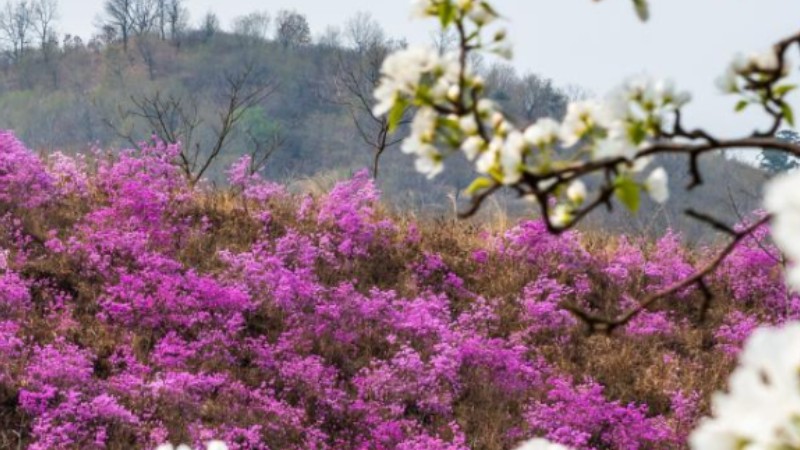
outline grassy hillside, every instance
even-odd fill
[[[337,36],[320,38],[316,43],[288,46],[279,41],[219,31],[189,30],[177,41],[146,35],[131,39],[126,50],[120,40],[97,38],[85,44],[72,37],[44,54],[31,50],[19,61],[6,61],[0,73],[0,125],[15,132],[28,146],[39,152],[78,151],[92,145],[105,149],[131,148],[155,134],[169,140],[142,116],[140,105],[159,97],[165,105],[174,100],[195,124],[188,147],[200,150],[201,159],[211,151],[230,94],[228,80],[249,73],[243,90],[265,88],[265,96],[252,104],[232,130],[218,158],[205,175],[214,183],[225,184],[224,169],[240,156],[254,152],[271,153],[260,173],[269,179],[286,183],[307,179],[341,179],[373,163],[374,149],[365,143],[353,118],[373,137],[379,132],[360,100],[371,103],[371,88],[387,50],[401,44],[372,29],[379,36],[361,46]],[[757,208],[763,173],[716,155],[705,159],[707,183],[690,197],[680,190],[689,180],[672,180],[674,200],[663,209],[646,209],[635,218],[627,215],[597,216],[591,226],[629,234],[658,236],[670,228],[681,230],[690,242],[713,240],[705,228],[682,217],[691,200],[695,208],[710,210],[731,223],[741,220],[739,215]],[[395,146],[383,153],[379,182],[385,201],[398,208],[434,215],[453,214],[453,204],[471,179],[472,166],[456,159],[449,161],[446,176],[431,183],[413,171],[413,162]],[[522,125],[544,116],[561,117],[569,95],[543,76],[518,74],[510,67],[477,62],[477,69],[486,76],[489,96]],[[530,216],[528,206],[509,195],[501,198],[496,210],[515,218]],[[171,128],[180,130],[183,117],[177,110],[167,108],[165,116]],[[677,174],[686,171],[682,161],[665,161]],[[177,140],[186,141],[189,133],[177,133]]]
[[[246,172],[247,160],[230,168],[230,188],[190,187],[175,165],[176,147],[154,146],[116,155],[36,157],[8,133],[0,135],[0,364],[0,448],[148,448],[164,441],[198,443],[211,438],[223,439],[235,448],[505,449],[526,438],[542,435],[580,449],[684,448],[685,437],[729,372],[741,342],[756,324],[797,318],[800,299],[784,290],[777,254],[762,237],[746,242],[708,284],[717,298],[704,313],[700,293],[689,289],[648,311],[612,336],[587,336],[583,326],[561,307],[567,303],[612,316],[632,306],[641,293],[656,290],[686,275],[709,256],[709,248],[686,249],[674,233],[652,240],[573,233],[553,238],[538,221],[484,223],[421,219],[389,213],[366,171],[323,192],[294,192]]]

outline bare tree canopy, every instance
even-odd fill
[[[348,44],[354,48],[359,52],[364,52],[381,44],[386,39],[383,30],[379,24],[369,12],[358,12],[345,23],[345,35]]]
[[[373,152],[373,177],[377,178],[379,174],[380,160],[385,151],[401,142],[402,138],[391,134],[391,126],[386,117],[376,115],[372,112],[373,92],[380,81],[382,64],[388,54],[397,49],[403,47],[404,43],[386,39],[381,28],[367,14],[358,14],[348,22],[347,29],[348,38],[356,50],[354,54],[340,50],[336,72],[333,80],[332,101],[346,107],[360,138]],[[409,121],[407,109],[397,125],[407,125]]]
[[[189,11],[183,4],[183,0],[166,0],[165,10],[164,14],[165,14],[170,39],[176,44],[179,40],[180,36],[188,25],[189,15]]]
[[[155,30],[158,23],[159,4],[159,0],[132,0],[130,11],[132,28],[133,32],[138,35],[145,35]]]
[[[49,58],[49,44],[57,39],[54,28],[54,23],[58,18],[59,14],[58,9],[58,4],[57,0],[35,0],[32,5],[33,9],[33,26],[36,32],[39,43],[45,59]]]
[[[211,39],[220,29],[220,21],[218,16],[214,12],[209,11],[204,17],[201,23],[201,30],[204,40],[207,41]]]
[[[310,27],[305,16],[295,11],[287,10],[282,10],[278,12],[276,19],[276,39],[284,48],[305,46],[311,43],[311,36]]]
[[[261,42],[267,38],[271,21],[271,17],[269,13],[265,11],[253,12],[236,18],[233,23],[233,32],[241,37],[253,39]]]
[[[223,81],[225,86],[223,97],[216,102],[219,106],[213,123],[206,124],[201,116],[200,106],[194,97],[165,94],[159,91],[151,95],[131,96],[131,108],[119,112],[123,120],[133,117],[142,121],[159,140],[171,144],[182,144],[178,163],[188,179],[194,184],[201,180],[212,165],[225,150],[242,120],[255,108],[275,92],[275,84],[258,77],[255,68],[252,64],[248,64],[238,72],[226,74]],[[255,150],[252,156],[255,161],[265,161],[281,143],[280,139],[260,135],[248,127],[244,133],[252,140]],[[134,129],[120,130],[113,122],[105,122],[133,145],[137,145]],[[212,130],[212,138],[207,141],[198,137],[201,125]],[[266,157],[255,153],[265,153]]]
[[[12,58],[16,61],[21,59],[30,43],[34,29],[34,5],[27,1],[21,0],[16,2],[9,1],[0,14],[0,32],[4,41],[10,45]]]
[[[117,30],[118,35],[122,38],[124,48],[127,50],[129,41],[133,28],[133,23],[132,14],[134,0],[106,0],[104,7],[105,12],[107,17],[106,21],[106,25],[110,26]]]

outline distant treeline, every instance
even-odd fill
[[[258,11],[236,18],[227,30],[212,11],[193,21],[183,0],[107,0],[93,37],[86,42],[77,36],[58,33],[58,0],[8,1],[0,14],[0,35],[4,44],[0,53],[0,127],[14,130],[27,145],[42,152],[124,148],[152,138],[183,143],[184,151],[180,162],[188,177],[223,183],[225,168],[244,153],[252,155],[253,169],[278,180],[308,179],[327,180],[341,177],[363,167],[373,168],[388,199],[401,207],[414,207],[423,212],[448,213],[471,178],[471,167],[456,157],[446,162],[454,168],[432,183],[415,173],[411,159],[399,151],[403,126],[397,135],[388,135],[386,121],[371,114],[372,95],[384,57],[392,50],[405,46],[405,41],[388,36],[368,13],[358,13],[341,26],[312,31],[304,15],[294,10]],[[521,74],[509,65],[494,61],[473,60],[473,69],[484,76],[490,97],[521,126],[546,116],[561,117],[569,100],[583,96],[581,89],[557,87],[553,81],[534,73]],[[714,209],[733,220],[755,208],[764,173],[717,156],[710,157],[708,193],[700,196],[701,207]],[[638,217],[620,221],[619,216],[597,217],[598,223],[621,231],[660,234],[669,226],[684,230],[692,237],[704,237],[680,214],[685,206],[679,197],[662,210],[644,210]],[[431,36],[432,44],[444,53],[456,43],[451,35]],[[509,195],[505,211],[513,216],[531,211]],[[729,198],[751,198],[755,200],[734,206]]]

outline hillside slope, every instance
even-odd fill
[[[530,437],[544,436],[579,449],[634,448],[683,448],[687,432],[706,409],[710,392],[721,387],[742,341],[758,323],[780,323],[798,317],[800,298],[783,288],[781,264],[764,241],[747,241],[707,284],[719,296],[704,312],[701,293],[689,289],[643,313],[612,336],[586,336],[583,325],[561,307],[568,303],[598,314],[616,314],[633,306],[640,293],[656,291],[690,274],[709,254],[685,249],[673,233],[656,240],[581,235],[550,236],[541,222],[526,221],[495,229],[460,222],[415,220],[387,213],[366,170],[320,194],[289,193],[284,187],[247,174],[247,159],[231,167],[231,190],[191,187],[174,162],[178,148],[158,145],[110,156],[38,158],[9,134],[0,134],[0,421],[0,449],[149,448],[166,441],[197,444],[212,438],[223,439],[234,449],[333,449],[502,450]]]

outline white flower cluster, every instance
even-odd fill
[[[458,82],[460,69],[456,54],[441,56],[432,48],[421,46],[414,46],[390,54],[385,60],[381,68],[382,79],[374,94],[378,102],[373,110],[375,115],[380,116],[390,112],[397,102],[405,98],[414,98],[418,96],[425,96],[428,101],[440,101],[446,98],[452,86]],[[423,77],[427,76],[433,78],[423,83]]]
[[[206,450],[228,450],[228,446],[223,441],[213,440],[206,443]],[[166,443],[158,446],[155,450],[192,450],[191,447],[185,444],[181,444],[176,447],[170,443]]]
[[[773,239],[778,246],[794,265],[788,268],[787,283],[796,290],[800,291],[800,240],[800,174],[794,173],[785,175],[770,182],[766,190],[765,207],[773,216],[771,231]]]
[[[760,74],[774,72],[780,68],[780,62],[779,57],[774,49],[769,49],[759,53],[752,53],[747,55],[741,54],[736,55],[734,59],[723,74],[716,81],[717,87],[724,93],[740,93],[742,89],[746,77],[750,77]]]
[[[432,105],[458,100],[461,71],[456,54],[440,55],[432,49],[424,47],[413,47],[393,53],[385,60],[382,69],[382,81],[374,93],[378,102],[373,111],[375,115],[384,115],[399,106],[403,111],[407,104]],[[419,110],[412,123],[410,136],[403,144],[402,148],[405,153],[417,155],[417,170],[432,177],[440,173],[443,167],[443,156],[436,146],[436,131],[438,127],[438,114],[427,105]]]
[[[412,17],[416,18],[439,17],[441,8],[454,8],[479,25],[486,25],[496,20],[499,17],[486,1],[466,0],[457,0],[455,3],[450,0],[412,0]]]
[[[670,119],[691,99],[687,92],[678,91],[671,82],[643,77],[632,79],[619,88],[607,100],[589,100],[570,103],[562,121],[544,118],[525,129],[518,129],[501,113],[493,102],[483,97],[484,80],[462,65],[467,59],[463,53],[439,54],[431,48],[413,47],[389,55],[382,68],[382,79],[375,93],[377,104],[373,110],[376,115],[388,114],[391,125],[410,107],[416,107],[416,114],[411,123],[409,136],[402,145],[404,153],[416,155],[416,169],[431,178],[443,172],[446,150],[460,149],[481,175],[468,190],[472,194],[495,184],[518,185],[529,174],[540,179],[539,189],[555,188],[557,195],[566,194],[566,202],[555,206],[551,219],[557,226],[569,224],[587,196],[587,187],[578,180],[565,192],[547,178],[548,172],[585,160],[617,160],[615,188],[622,201],[634,210],[638,206],[640,190],[649,193],[655,201],[664,202],[669,197],[666,171],[657,168],[644,183],[634,181],[636,174],[646,169],[649,160],[639,157],[639,152],[669,131]],[[438,17],[446,29],[453,22],[458,23],[462,35],[461,52],[493,51],[505,41],[505,32],[496,33],[489,45],[482,44],[481,27],[499,17],[487,2],[476,0],[413,0],[413,9],[415,17]],[[463,29],[469,22],[476,31],[464,33]]]
[[[755,331],[746,344],[740,358],[739,365],[729,379],[729,392],[715,394],[712,400],[713,418],[704,419],[690,437],[690,448],[697,450],[737,450],[800,449],[800,322],[778,328],[765,328]]]
[[[649,140],[655,139],[666,129],[673,114],[689,102],[691,98],[688,92],[678,90],[670,80],[659,80],[642,76],[629,79],[613,92],[605,102],[593,101],[576,103],[569,106],[561,131],[561,135],[564,145],[570,147],[587,140],[593,141],[592,158],[597,159],[608,159],[622,157],[632,161],[640,150],[648,144]],[[634,171],[641,170],[646,164],[634,165]]]
[[[553,443],[544,439],[538,438],[526,442],[515,449],[518,450],[570,450],[570,448],[562,445]]]

